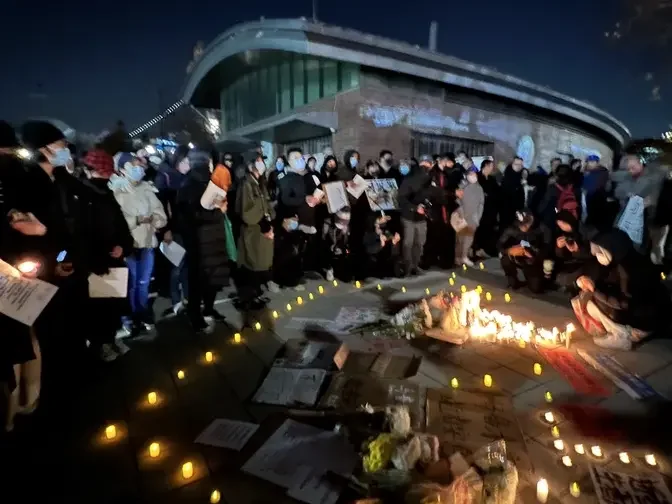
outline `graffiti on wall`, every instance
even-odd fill
[[[427,109],[412,107],[369,105],[365,105],[360,108],[360,118],[371,119],[375,126],[379,128],[386,128],[398,125],[406,126],[413,129],[438,131],[447,130],[454,132],[469,132],[469,114],[466,115],[466,124],[457,121],[452,117],[442,114],[440,110],[434,109]]]
[[[570,144],[570,150],[572,154],[575,158],[579,158],[582,159],[589,156],[594,155],[602,159],[602,153],[598,150],[594,149],[575,144]]]
[[[523,160],[523,165],[527,168],[532,167],[534,161],[535,151],[535,145],[534,141],[531,136],[527,135],[521,137],[517,144],[516,155]]]
[[[479,133],[491,139],[505,143],[515,148],[521,132],[521,122],[516,120],[501,118],[494,119],[476,121],[476,126]]]

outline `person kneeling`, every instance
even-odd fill
[[[378,278],[397,277],[401,277],[402,271],[400,257],[400,244],[401,238],[398,232],[394,232],[389,229],[390,225],[391,216],[377,213],[370,216],[364,236],[364,243],[368,258],[369,267],[367,269],[370,275]]]
[[[575,282],[584,267],[591,257],[587,241],[583,237],[578,229],[579,225],[578,221],[569,211],[561,211],[556,215],[557,235],[555,246],[555,261],[553,271],[553,275],[558,286],[575,295],[578,293]]]
[[[521,287],[521,283],[518,278],[518,270],[521,270],[530,290],[535,293],[541,293],[544,289],[544,279],[543,262],[550,256],[549,251],[552,243],[550,231],[541,223],[537,221],[531,213],[525,212],[517,212],[515,223],[504,231],[499,241],[498,246],[501,256],[501,265],[508,280],[508,284],[511,289],[517,289]]]
[[[586,330],[594,334],[594,343],[604,348],[631,350],[632,344],[640,341],[656,330],[665,329],[669,326],[670,298],[653,265],[643,256],[637,253],[628,235],[621,230],[615,229],[599,235],[590,243],[590,251],[596,260],[586,267],[586,273],[577,279],[576,284],[584,293],[572,303],[577,317]]]

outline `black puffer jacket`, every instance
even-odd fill
[[[552,239],[551,231],[542,223],[535,219],[530,229],[523,231],[519,228],[517,223],[515,223],[504,230],[498,242],[498,248],[500,252],[505,254],[509,248],[518,245],[522,242],[528,242],[530,246],[530,250],[536,260],[542,260],[551,257],[555,245]]]
[[[402,218],[407,220],[419,222],[427,218],[417,212],[418,206],[426,204],[427,200],[430,200],[433,194],[432,189],[436,190],[432,185],[431,177],[424,169],[418,165],[414,165],[410,174],[404,178],[398,193],[398,200]]]

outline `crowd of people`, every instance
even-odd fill
[[[667,322],[669,296],[661,284],[660,270],[670,217],[670,178],[663,166],[647,165],[637,156],[627,154],[616,172],[602,166],[597,155],[566,164],[555,158],[548,169],[529,170],[517,156],[501,172],[490,158],[476,166],[465,151],[395,160],[393,151],[381,150],[378,159],[363,162],[358,151],[348,150],[341,162],[330,149],[323,153],[323,163],[295,147],[271,160],[259,153],[247,164],[237,155],[180,146],[169,154],[148,144],[131,148],[130,139],[110,133],[88,152],[76,153],[59,129],[47,122],[32,121],[23,125],[18,134],[6,123],[0,123],[0,204],[6,217],[0,227],[0,258],[13,267],[29,259],[34,268],[18,268],[22,275],[36,277],[58,286],[58,292],[32,328],[2,315],[0,350],[0,378],[11,401],[6,428],[12,429],[14,414],[34,411],[39,396],[41,347],[49,345],[46,334],[68,333],[68,345],[80,345],[109,363],[130,350],[122,338],[148,332],[155,321],[149,295],[153,284],[172,301],[164,317],[185,311],[194,331],[208,331],[223,317],[215,308],[215,297],[225,286],[234,285],[235,306],[244,311],[264,309],[271,294],[283,289],[303,290],[306,277],[347,280],[417,275],[427,268],[471,267],[482,258],[499,257],[511,290],[527,286],[535,295],[549,289],[562,289],[576,296],[575,312],[601,346],[626,349]],[[365,194],[347,191],[348,204],[331,213],[325,194],[325,183],[340,182],[352,189],[360,178],[395,180],[397,210],[373,211]],[[92,297],[89,289],[90,275],[105,276],[114,268],[128,268],[127,297]],[[634,195],[644,199],[644,237],[637,244],[615,224]],[[168,262],[157,250],[175,242],[187,251],[179,265]],[[220,195],[210,202],[203,199],[210,185],[217,186]],[[31,151],[30,159],[16,155],[21,148]]]

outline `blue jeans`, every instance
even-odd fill
[[[152,319],[149,316],[149,289],[154,263],[154,249],[150,248],[145,248],[141,249],[134,249],[133,253],[125,259],[129,270],[129,279],[128,296],[130,304],[132,316],[135,321],[147,321]]]
[[[170,276],[170,290],[171,302],[174,307],[177,304],[187,297],[188,289],[188,272],[185,259],[183,259],[179,266],[175,266],[171,269]]]

